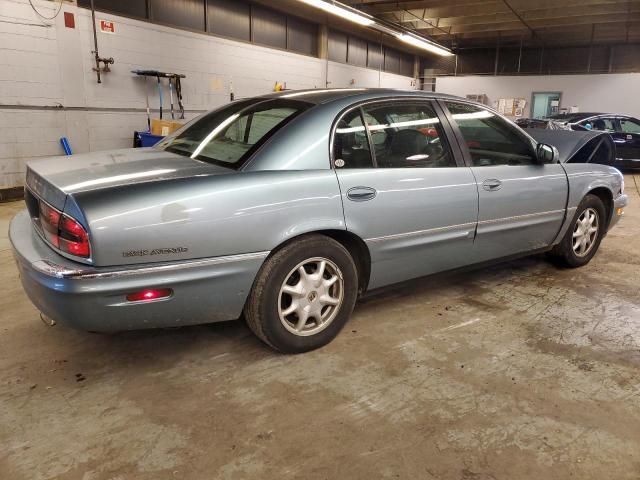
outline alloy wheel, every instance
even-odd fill
[[[592,249],[597,239],[599,228],[599,219],[598,212],[592,208],[587,208],[582,213],[576,222],[572,238],[572,247],[576,256],[581,257],[585,257]]]
[[[338,314],[344,298],[344,281],[342,273],[335,263],[328,259],[320,257],[314,257],[303,261],[290,271],[280,289],[278,301],[278,311],[281,323],[287,330],[295,335],[302,336],[314,335],[327,328]]]

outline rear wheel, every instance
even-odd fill
[[[606,212],[602,200],[593,194],[587,194],[578,207],[572,223],[560,244],[555,247],[552,253],[563,265],[574,268],[587,264],[595,254],[605,233]]]
[[[354,262],[349,253],[341,244],[330,238],[320,235],[311,235],[290,243],[268,258],[258,274],[245,307],[245,315],[248,325],[259,338],[277,350],[287,353],[299,353],[315,349],[327,344],[335,337],[346,323],[353,309],[357,294],[357,272]]]

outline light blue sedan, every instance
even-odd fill
[[[571,268],[589,263],[608,230],[619,220],[627,203],[622,175],[614,168],[591,162],[609,153],[598,133],[564,132],[557,142],[539,143],[511,122],[485,106],[455,97],[415,91],[347,89],[286,92],[237,101],[197,118],[153,148],[110,151],[32,161],[28,166],[25,188],[27,209],[12,219],[10,236],[26,293],[51,324],[56,322],[91,331],[111,331],[207,323],[243,317],[259,338],[282,352],[304,352],[330,342],[346,324],[358,296],[368,290],[446,270],[546,251]]]

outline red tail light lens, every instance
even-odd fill
[[[40,222],[44,235],[49,242],[56,247],[59,247],[58,227],[61,216],[60,212],[54,209],[43,202],[40,202]]]
[[[131,302],[146,301],[150,301],[170,297],[173,293],[171,289],[163,289],[148,289],[126,295],[126,299]]]
[[[86,258],[90,256],[90,250],[88,234],[82,226],[74,219],[62,213],[40,200],[39,205],[39,218],[43,233],[46,239],[55,247],[63,251],[72,255]]]
[[[62,216],[59,226],[59,248],[64,251],[73,255],[84,257],[90,257],[90,251],[88,235],[82,226],[75,220],[67,216]]]

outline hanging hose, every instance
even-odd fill
[[[162,119],[163,117],[163,104],[162,89],[161,85],[160,76],[157,76],[157,82],[159,98],[159,118]]]

